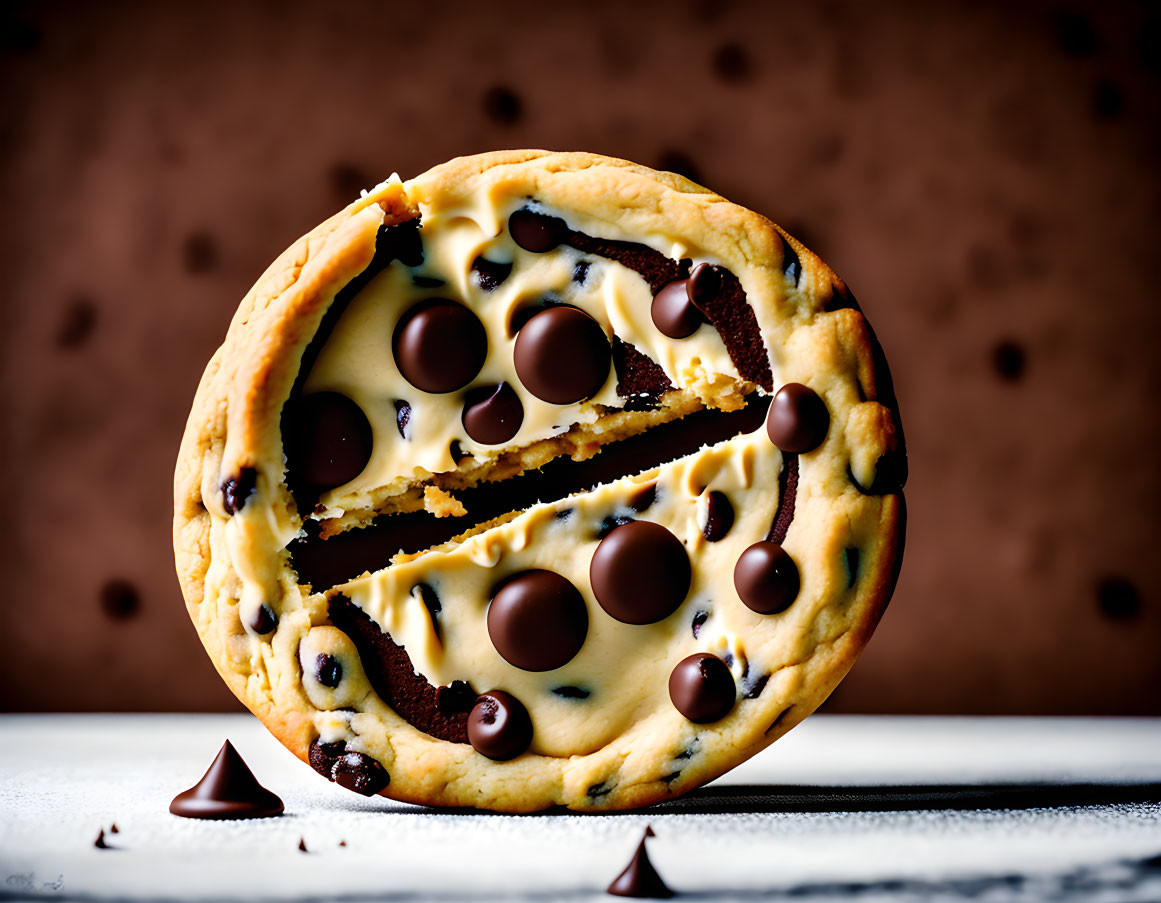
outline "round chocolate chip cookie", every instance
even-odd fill
[[[358,792],[429,804],[527,812],[558,804],[579,810],[626,809],[678,795],[720,774],[769,744],[813,711],[847,672],[889,602],[902,554],[906,460],[898,412],[882,351],[848,289],[823,262],[771,222],[680,177],[592,154],[513,151],[456,159],[405,183],[393,176],[291,246],[248,293],[199,385],[174,480],[176,564],[190,614],[216,667],[236,694],[289,749],[329,779]]]

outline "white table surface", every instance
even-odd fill
[[[286,900],[290,899],[613,900],[603,890],[626,863],[647,824],[657,832],[648,849],[658,872],[684,899],[909,900],[1160,900],[1161,866],[1143,863],[1161,851],[1161,720],[1136,719],[915,718],[815,716],[743,767],[684,799],[631,814],[510,816],[429,810],[379,798],[365,799],[328,783],[289,754],[250,716],[154,715],[0,716],[0,897],[61,899]],[[167,809],[171,797],[199,779],[225,738],[230,738],[257,776],[287,804],[284,817],[244,822],[195,821],[171,816]],[[92,846],[98,831],[117,822],[111,851]]]

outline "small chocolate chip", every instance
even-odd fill
[[[713,491],[708,494],[706,504],[706,520],[702,528],[702,534],[708,542],[717,542],[725,537],[733,525],[735,518],[734,508],[727,495],[719,491]]]
[[[766,422],[767,432],[771,441],[782,451],[799,454],[809,452],[820,446],[829,431],[830,416],[825,403],[813,390],[799,383],[788,383],[777,392],[772,400]]]
[[[586,795],[593,800],[609,794],[612,789],[607,783],[602,781],[589,786],[586,791]]]
[[[439,288],[446,284],[445,280],[435,277],[416,274],[412,276],[412,281],[415,286],[422,288]]]
[[[97,320],[97,308],[91,299],[82,295],[73,299],[60,321],[54,342],[59,349],[74,350],[83,346],[91,336],[95,328]]]
[[[734,584],[740,598],[747,607],[760,614],[775,614],[785,611],[794,601],[801,586],[797,567],[792,559],[779,544],[764,539],[748,547],[739,558],[734,570]]]
[[[93,844],[97,849],[114,849],[106,842],[104,829],[100,829],[98,835]]]
[[[522,116],[523,106],[519,97],[509,88],[502,86],[493,86],[484,93],[482,100],[485,114],[494,121],[503,125],[512,125],[519,121]]]
[[[591,264],[586,260],[582,260],[577,262],[574,268],[572,276],[572,282],[579,284],[584,284],[587,279]]]
[[[854,587],[857,582],[860,558],[860,550],[855,547],[849,547],[844,550],[844,557],[848,578],[848,589]]]
[[[425,392],[443,394],[463,388],[480,372],[487,354],[487,336],[483,325],[475,314],[462,305],[448,299],[428,299],[414,306],[404,314],[394,332],[392,346],[395,361],[401,373],[408,382]]]
[[[702,724],[718,721],[730,712],[736,702],[736,689],[732,675],[723,660],[709,653],[697,653],[686,658],[674,668],[670,676],[668,685],[671,701],[681,714],[692,722]]]
[[[525,752],[531,743],[533,732],[532,722],[526,709],[516,698],[504,691],[494,690],[479,696],[468,717],[467,730],[469,741],[475,750],[490,759],[497,761],[511,760]]]
[[[412,268],[420,267],[424,261],[423,243],[419,233],[419,218],[380,227],[376,241],[376,257],[385,262],[397,260],[405,266]]]
[[[228,514],[233,515],[241,511],[246,502],[256,489],[258,474],[257,470],[251,467],[243,467],[236,476],[231,477],[222,484],[223,504]]]
[[[272,609],[267,604],[262,604],[258,609],[250,625],[251,629],[258,635],[266,635],[274,631],[277,626],[277,618]]]
[[[336,761],[331,770],[331,780],[347,789],[365,796],[371,796],[381,791],[389,784],[390,776],[384,767],[376,760],[364,754],[356,752],[347,752]]]
[[[476,442],[485,445],[501,445],[510,441],[519,431],[523,418],[523,407],[517,394],[505,381],[497,385],[479,388],[468,393],[462,415],[462,423],[469,437]]]
[[[324,491],[347,483],[361,473],[371,456],[373,436],[368,418],[354,401],[336,392],[321,392],[298,397],[287,403],[283,415],[283,440],[288,466],[293,478],[314,491]]]
[[[409,402],[402,400],[395,400],[394,405],[396,413],[396,418],[397,428],[402,438],[408,439],[407,428],[410,421],[411,411],[411,406]]]
[[[342,680],[342,665],[335,657],[328,654],[319,654],[316,659],[315,666],[315,676],[319,684],[329,688],[336,688]]]
[[[755,699],[760,695],[767,684],[771,676],[768,672],[749,679],[743,684],[742,691],[743,697],[747,699]]]
[[[441,637],[441,630],[439,620],[439,616],[442,611],[442,604],[435,590],[429,585],[425,583],[418,583],[412,589],[411,593],[419,598],[429,613],[434,631],[437,638]]]
[[[477,256],[472,264],[471,271],[474,282],[480,289],[486,292],[492,292],[506,280],[512,271],[512,263],[503,263],[490,261],[482,256]]]
[[[632,495],[628,501],[628,507],[638,513],[644,512],[655,502],[657,495],[657,486],[656,482],[652,482],[638,490]]]
[[[1129,620],[1138,616],[1141,609],[1141,598],[1138,590],[1131,582],[1121,576],[1107,576],[1098,583],[1097,596],[1100,609],[1104,616],[1113,620]]]
[[[472,459],[474,456],[463,451],[461,444],[458,440],[452,440],[449,445],[449,454],[457,466],[464,461],[468,459]]]
[[[591,691],[584,688],[573,686],[559,686],[553,688],[551,692],[555,695],[561,698],[572,699],[586,699],[591,695]]]
[[[568,520],[573,514],[575,509],[571,507],[568,507],[557,510],[553,516],[559,520]]]
[[[544,253],[557,247],[568,233],[568,227],[562,219],[527,209],[522,209],[513,213],[509,219],[508,230],[514,242],[520,247],[533,253]]]
[[[687,278],[671,282],[660,290],[651,303],[650,313],[653,324],[661,333],[669,338],[678,339],[686,338],[694,334],[705,320],[702,314],[692,302],[690,296],[690,283]]]
[[[110,834],[116,834],[121,832],[117,824],[115,822],[110,825]]]
[[[1018,382],[1023,376],[1026,364],[1026,355],[1022,346],[1013,340],[1004,340],[994,346],[991,354],[992,364],[997,376],[1005,382]]]
[[[655,623],[665,619],[679,608],[690,588],[692,573],[688,555],[682,542],[662,525],[646,521],[637,521],[617,527],[601,541],[593,555],[590,566],[590,582],[595,597],[605,612],[622,623],[638,625]]]
[[[539,672],[552,670],[562,666],[572,659],[582,647],[588,630],[588,615],[583,597],[573,584],[559,574],[545,570],[528,570],[515,575],[502,584],[489,605],[486,618],[489,635],[496,650],[507,662],[523,670]]]
[[[702,627],[709,617],[709,612],[704,610],[697,610],[694,615],[691,624],[692,635],[696,640]]]
[[[635,518],[625,514],[618,514],[605,517],[598,526],[596,537],[602,540],[610,534],[615,529],[623,525],[634,522]]]
[[[553,404],[564,405],[579,402],[596,394],[608,379],[612,360],[610,344],[601,325],[587,313],[573,307],[555,306],[538,312],[518,330],[514,348],[514,366],[523,386],[537,398]]]
[[[782,238],[783,255],[782,264],[782,270],[792,287],[797,287],[801,274],[801,265],[799,256],[793,246],[784,238]]]
[[[750,78],[752,74],[752,66],[749,56],[743,47],[737,43],[732,42],[719,46],[713,53],[711,63],[714,74],[723,81],[734,83],[740,83]]]
[[[300,852],[307,853],[309,852],[305,842],[304,838],[300,837],[300,840],[297,848]]]
[[[185,270],[192,274],[204,274],[214,269],[218,262],[219,255],[217,243],[213,236],[203,231],[197,231],[187,236],[182,247],[182,257]]]
[[[138,614],[141,606],[140,594],[136,586],[128,580],[115,578],[107,581],[101,588],[99,595],[101,608],[107,616],[115,620],[126,620]]]

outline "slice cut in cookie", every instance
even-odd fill
[[[769,221],[678,176],[590,154],[516,151],[456,159],[406,183],[394,176],[290,247],[247,294],[200,384],[182,445],[175,481],[175,551],[186,604],[208,653],[231,689],[289,749],[328,778],[353,790],[421,803],[526,812],[558,805],[585,810],[630,808],[678,795],[720,774],[769,744],[813,711],[844,676],[873,630],[892,592],[902,553],[906,456],[890,377],[878,343],[846,287],[817,257]]]

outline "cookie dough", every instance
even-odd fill
[[[676,175],[590,154],[510,151],[456,159],[405,183],[393,176],[299,241],[277,260],[244,299],[198,390],[181,449],[175,481],[175,551],[186,604],[209,655],[234,692],[288,748],[326,777],[356,791],[422,803],[526,812],[558,804],[583,811],[628,808],[678,795],[720,774],[781,736],[825,700],[865,645],[891,595],[902,554],[906,460],[898,412],[882,351],[847,288],[818,258],[772,223]]]

